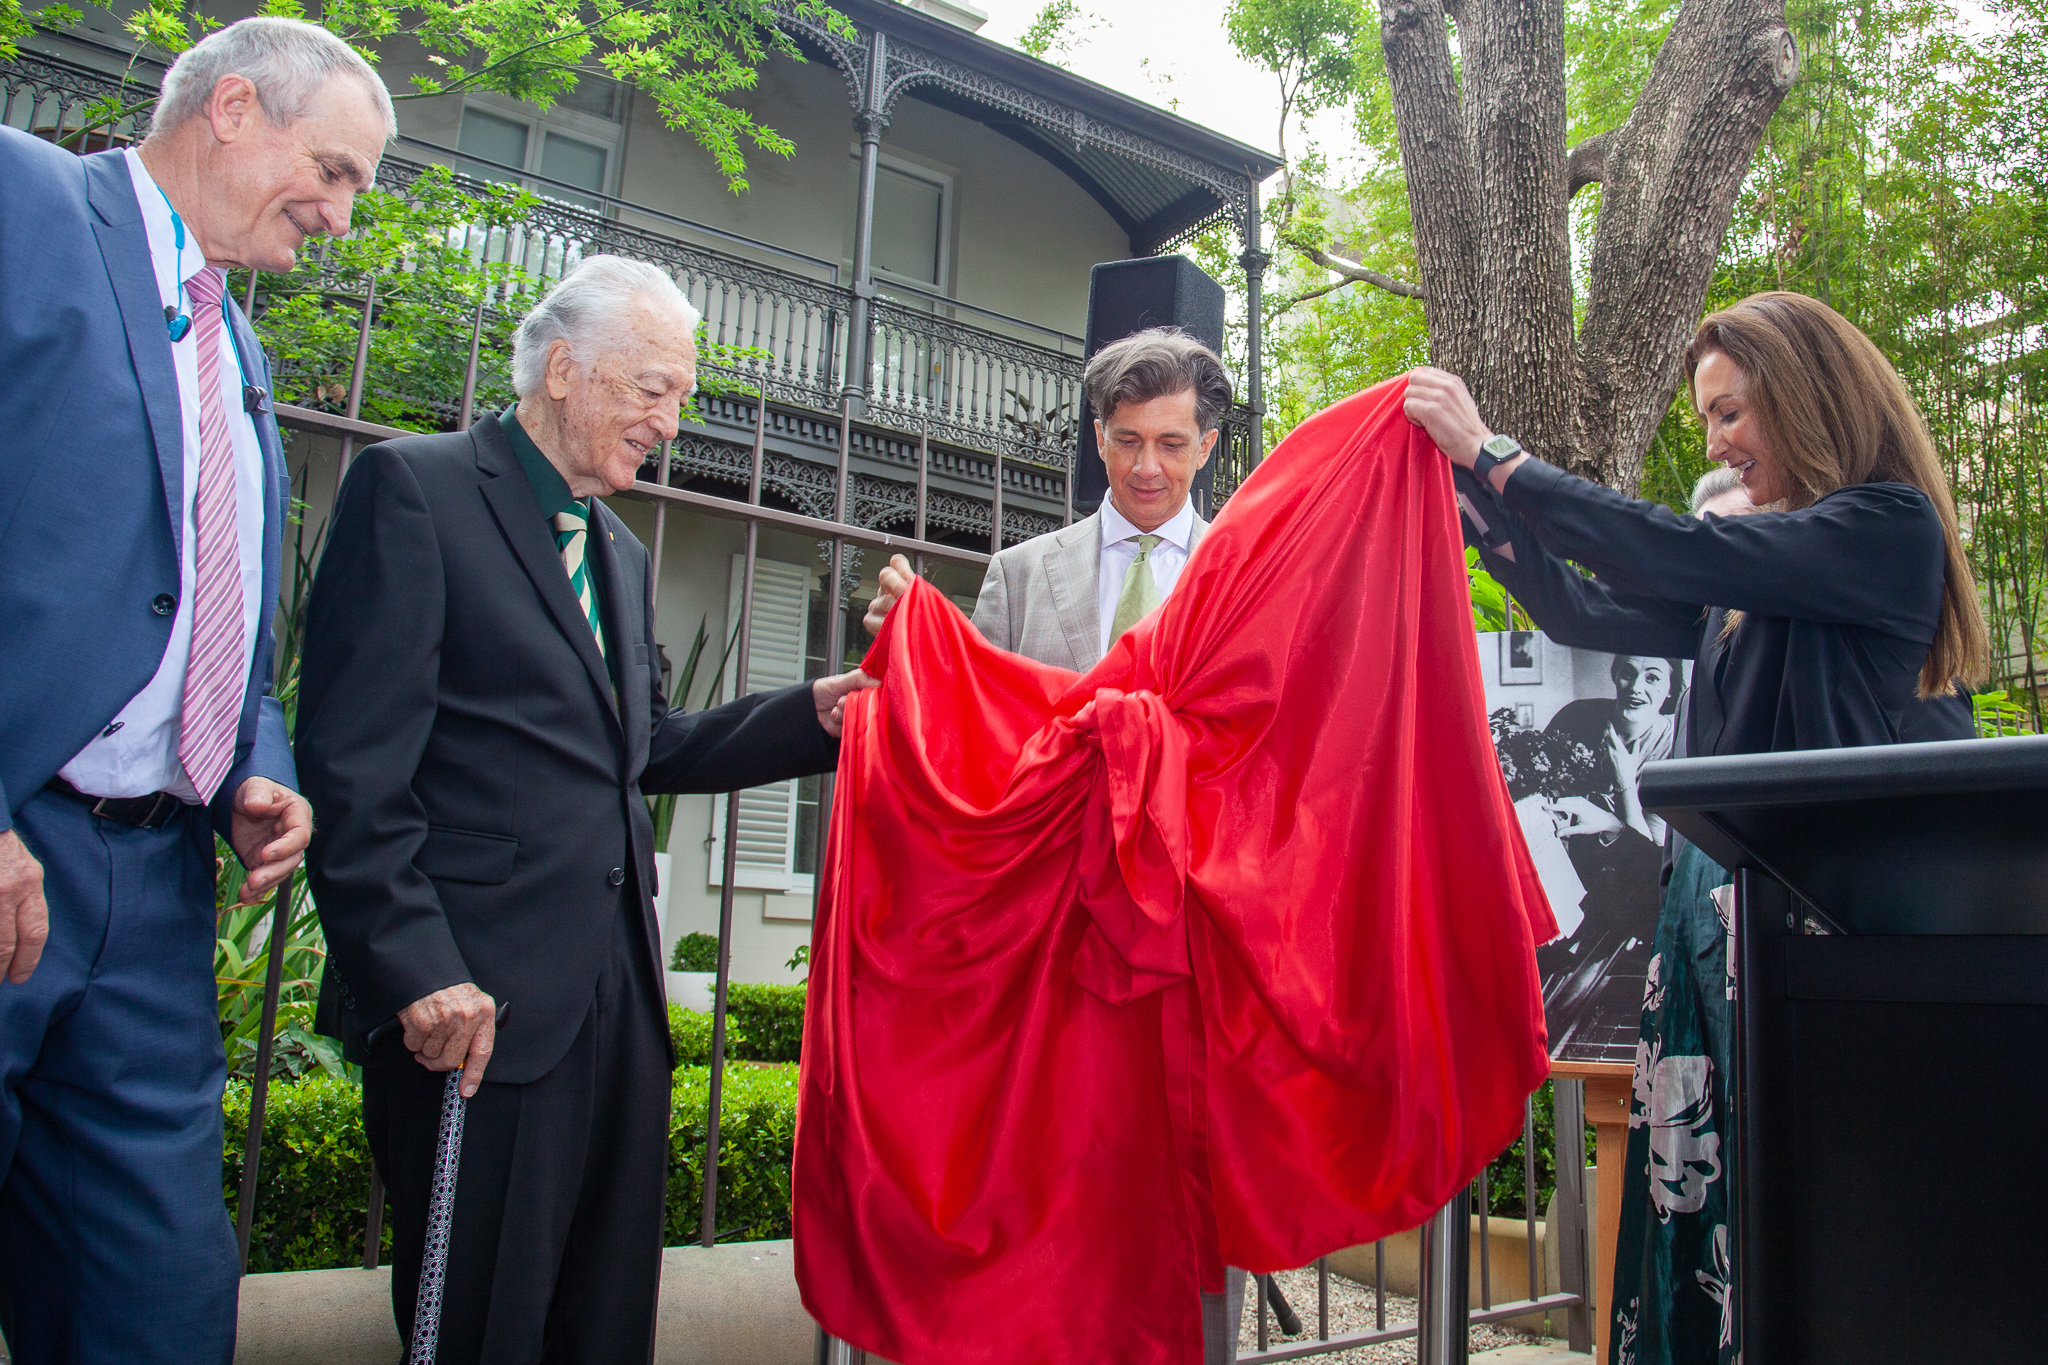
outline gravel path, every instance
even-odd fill
[[[1333,1336],[1375,1327],[1374,1289],[1333,1273],[1329,1278],[1330,1331]],[[1269,1340],[1272,1345],[1314,1339],[1316,1332],[1317,1276],[1313,1267],[1278,1273],[1275,1277],[1283,1295],[1301,1318],[1304,1331],[1298,1336],[1282,1337],[1269,1309]],[[1411,1338],[1307,1358],[1330,1365],[1408,1365],[1417,1359],[1416,1342]],[[1536,1343],[1542,1339],[1495,1324],[1480,1324],[1471,1328],[1470,1349],[1473,1353],[1511,1345]],[[1415,1299],[1389,1293],[1385,1304],[1388,1327],[1415,1321],[1420,1307]],[[1256,1350],[1256,1311],[1250,1297],[1254,1289],[1249,1286],[1240,1339],[1240,1353],[1249,1354]]]

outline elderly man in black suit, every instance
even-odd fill
[[[595,255],[563,279],[522,322],[514,347],[515,406],[462,432],[394,440],[365,449],[345,479],[309,607],[297,740],[300,775],[317,817],[309,868],[330,951],[318,1020],[364,1068],[365,1129],[394,1206],[393,1309],[402,1335],[412,1329],[446,1071],[461,1065],[468,1111],[438,1341],[440,1361],[625,1361],[651,1358],[663,1236],[671,1059],[653,906],[653,836],[642,793],[728,791],[833,768],[842,698],[868,681],[858,671],[688,714],[666,709],[649,609],[650,556],[597,495],[630,488],[643,461],[677,430],[680,404],[693,389],[695,312],[663,273],[642,263]],[[494,1026],[500,1002],[517,1002],[502,1036]]]

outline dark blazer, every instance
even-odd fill
[[[0,128],[0,409],[0,629],[7,665],[0,669],[0,829],[147,684],[163,661],[180,584],[183,437],[174,364],[144,226],[125,159],[117,151],[81,158],[11,128]],[[261,613],[233,763],[210,812],[216,828],[226,834],[234,791],[255,774],[297,786],[282,713],[271,693],[274,639]],[[269,488],[263,535],[263,601],[276,601],[289,485],[275,420],[267,411],[255,423]],[[232,301],[227,311],[253,384],[271,388],[264,352]]]
[[[300,772],[317,819],[308,864],[329,951],[317,1025],[364,1061],[363,1035],[424,995],[467,980],[517,1007],[490,1065],[490,1080],[520,1083],[544,1076],[568,1049],[585,1018],[618,914],[637,914],[658,979],[652,829],[641,792],[723,792],[833,768],[839,746],[820,728],[807,684],[692,714],[666,709],[649,609],[650,556],[616,516],[599,502],[588,560],[595,568],[616,686],[572,591],[530,483],[495,415],[465,431],[373,444],[354,461],[341,490],[308,608],[297,731]]]
[[[1660,505],[1634,500],[1533,459],[1514,472],[1501,495],[1462,468],[1454,474],[1457,488],[1497,542],[1503,535],[1515,545],[1512,562],[1484,543],[1467,513],[1467,542],[1480,545],[1484,567],[1503,583],[1551,638],[1570,646],[1608,652],[1695,658],[1685,751],[1690,756],[1828,748],[1971,736],[1967,699],[1917,700],[1916,687],[1939,621],[1945,578],[1944,538],[1937,512],[1924,494],[1905,483],[1873,483],[1844,486],[1802,510],[1737,517],[1683,518]],[[1727,610],[1749,613],[1735,637],[1721,640]],[[1567,559],[1593,572],[1588,580]]]

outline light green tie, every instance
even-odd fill
[[[1157,534],[1142,534],[1136,537],[1140,549],[1126,574],[1113,618],[1110,639],[1112,643],[1157,607],[1161,600],[1149,561],[1150,552],[1164,539]]]
[[[588,522],[585,503],[576,502],[553,517],[557,546],[574,592],[591,626],[601,657],[606,656],[606,645],[589,566],[586,557]]]

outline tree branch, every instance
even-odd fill
[[[1423,289],[1416,285],[1385,274],[1358,263],[1334,256],[1323,250],[1292,243],[1300,253],[1313,262],[1342,276],[1344,283],[1356,282],[1368,284],[1400,297],[1420,299],[1425,297]],[[1334,284],[1325,289],[1311,291],[1290,302],[1298,302],[1334,291],[1342,284]]]
[[[1785,23],[1784,0],[1684,0],[1626,124],[1614,133],[1603,155],[1603,191],[1580,344],[1583,377],[1582,410],[1589,454],[1616,487],[1633,492],[1643,455],[1677,388],[1680,355],[1696,324],[1742,183],[1768,123],[1798,73],[1798,52]]]
[[[1567,159],[1567,198],[1573,197],[1587,185],[1605,182],[1607,175],[1607,153],[1613,134],[1600,133],[1585,139],[1570,149]]]
[[[646,0],[632,0],[618,9],[573,29],[551,34],[514,50],[430,93],[435,96],[460,93],[476,86],[483,78],[533,52],[580,38],[594,35],[620,16],[649,8]],[[420,29],[416,27],[405,34],[416,39]],[[415,92],[422,97],[429,92]],[[550,63],[558,67],[565,67],[560,63]]]

